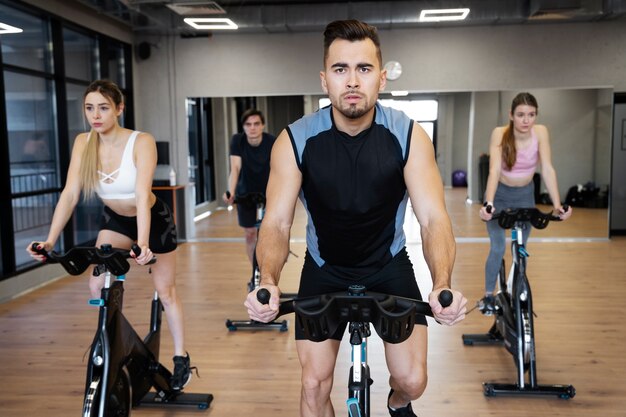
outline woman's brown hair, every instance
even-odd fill
[[[501,144],[502,152],[502,159],[507,167],[508,170],[511,170],[515,163],[516,159],[516,152],[513,120],[510,120],[508,126],[504,131]],[[517,107],[521,105],[528,105],[533,107],[538,111],[537,101],[534,96],[527,92],[523,92],[516,95],[512,102],[511,107],[510,114],[513,115]]]
[[[98,171],[101,167],[98,154],[99,148],[99,137],[97,132],[91,129],[88,135],[87,144],[83,152],[80,169],[80,176],[82,180],[83,195],[85,200],[92,198],[95,192],[99,179]],[[113,82],[106,80],[96,80],[89,85],[86,90],[83,97],[83,102],[89,93],[98,92],[108,99],[118,110],[124,101],[124,97],[118,86]]]

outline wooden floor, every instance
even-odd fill
[[[626,238],[604,239],[607,230],[593,230],[592,223],[602,223],[602,212],[575,211],[573,219],[536,234],[530,244],[529,275],[533,287],[539,383],[573,384],[578,392],[574,399],[483,397],[482,381],[514,382],[515,368],[511,357],[502,347],[467,347],[462,345],[461,334],[485,332],[493,322],[475,311],[456,327],[443,327],[431,322],[429,333],[429,385],[423,397],[412,405],[420,417],[483,416],[587,416],[625,417],[626,375],[626,306]],[[196,241],[182,244],[178,253],[178,290],[186,306],[187,348],[202,377],[192,379],[188,392],[211,392],[216,398],[208,411],[184,410],[134,409],[133,416],[224,416],[297,417],[300,373],[292,331],[229,332],[224,325],[226,319],[245,319],[243,304],[249,270],[235,213],[223,210],[198,223]],[[97,318],[97,309],[87,306],[87,283],[85,277],[67,277],[0,306],[0,373],[3,383],[0,392],[0,416],[72,416],[80,414],[84,385],[86,352],[91,341]],[[476,205],[464,205],[464,190],[447,190],[448,204],[458,242],[453,284],[474,303],[482,294],[484,260],[488,247],[484,226],[478,219]],[[126,286],[125,314],[142,335],[146,332],[151,285],[141,268],[135,268],[129,275]],[[387,374],[378,337],[370,338],[370,365],[373,373],[372,400],[373,416],[386,417]],[[298,207],[291,248],[298,257],[291,257],[283,273],[282,291],[295,291],[304,252],[303,210]],[[332,397],[339,417],[343,416],[349,358],[349,344],[342,344]],[[415,225],[407,224],[408,246],[423,294],[430,290]],[[173,346],[165,322],[161,360],[169,364]]]

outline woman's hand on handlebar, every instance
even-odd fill
[[[277,285],[264,284],[248,294],[243,306],[247,308],[250,319],[256,321],[266,323],[273,321],[277,316],[279,312],[280,296],[281,292]],[[257,292],[263,288],[270,292],[269,304],[262,304],[257,298]]]
[[[558,208],[555,208],[555,211],[560,219],[564,220],[568,219],[571,215],[572,214],[572,210],[571,206],[567,205],[565,205]]]
[[[480,210],[479,213],[480,218],[484,221],[488,221],[491,220],[495,211],[495,206],[494,208],[493,203],[488,203],[490,204],[483,205]]]
[[[33,249],[34,247],[44,251],[48,252],[52,250],[54,246],[54,244],[50,242],[39,242],[33,241],[27,246],[26,250],[30,255],[33,258],[40,262],[44,262],[48,259],[44,254],[38,253]]]
[[[145,265],[149,263],[154,257],[154,255],[150,249],[147,245],[141,245],[137,244],[141,250],[142,251],[138,254],[137,254],[133,251],[131,251],[131,255],[139,265]]]
[[[440,293],[447,288],[440,288],[432,291],[429,295],[429,303],[434,317],[440,324],[453,325],[461,321],[465,318],[466,312],[467,299],[458,291],[452,290],[448,290],[453,294],[452,303],[447,307],[443,307],[440,302],[439,297]]]

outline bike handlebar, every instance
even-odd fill
[[[53,251],[48,253],[45,249],[38,249],[38,243],[33,243],[31,247],[33,251],[41,255],[45,256],[47,262],[52,263],[60,263],[69,274],[74,275],[80,275],[91,265],[105,265],[108,271],[117,276],[125,275],[131,267],[126,258],[131,257],[131,250],[137,257],[142,253],[139,245],[133,244],[130,251],[125,249],[114,248],[109,244],[103,244],[100,248],[94,247],[74,247],[62,254]],[[153,258],[148,264],[152,264],[156,262],[156,258]]]
[[[236,195],[234,199],[233,203],[251,206],[256,206],[260,204],[265,206],[266,200],[265,195],[260,192],[251,192],[241,195]],[[232,197],[229,191],[226,191],[226,197],[228,198]]]
[[[349,322],[371,322],[382,340],[391,343],[401,343],[409,337],[415,324],[417,314],[433,317],[431,307],[427,302],[385,294],[366,291],[365,286],[350,286],[348,291],[339,292],[301,299],[289,299],[280,303],[278,316],[296,312],[296,323],[303,332],[307,339],[317,342],[325,340],[332,336],[340,325]],[[448,290],[442,290],[439,295],[439,301],[445,308],[452,303],[452,293]],[[262,288],[257,292],[257,299],[265,305],[269,302],[270,295],[268,289]]]
[[[545,229],[550,221],[561,221],[560,217],[555,215],[551,212],[547,213],[543,212],[538,209],[533,207],[534,208],[508,208],[493,214],[492,219],[497,219],[500,227],[506,229],[514,228],[515,223],[520,221],[524,222],[529,221],[531,225],[537,229]],[[491,213],[493,207],[487,204],[486,209],[487,213]],[[563,209],[567,212],[569,209],[569,205],[563,205]]]

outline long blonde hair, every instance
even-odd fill
[[[501,144],[502,150],[502,159],[506,165],[508,170],[511,170],[516,161],[516,152],[513,120],[510,120],[508,126],[503,133],[503,136]],[[514,114],[516,108],[520,105],[528,105],[534,107],[538,112],[538,107],[536,98],[532,94],[523,92],[516,95],[511,104],[511,114]]]
[[[93,197],[99,180],[98,170],[102,167],[99,157],[99,135],[95,130],[91,129],[88,135],[87,142],[81,158],[80,175],[82,182],[83,194],[85,201]],[[108,80],[96,80],[89,85],[84,94],[83,102],[89,93],[98,92],[108,99],[117,109],[123,104],[124,98],[122,93],[116,84]]]

